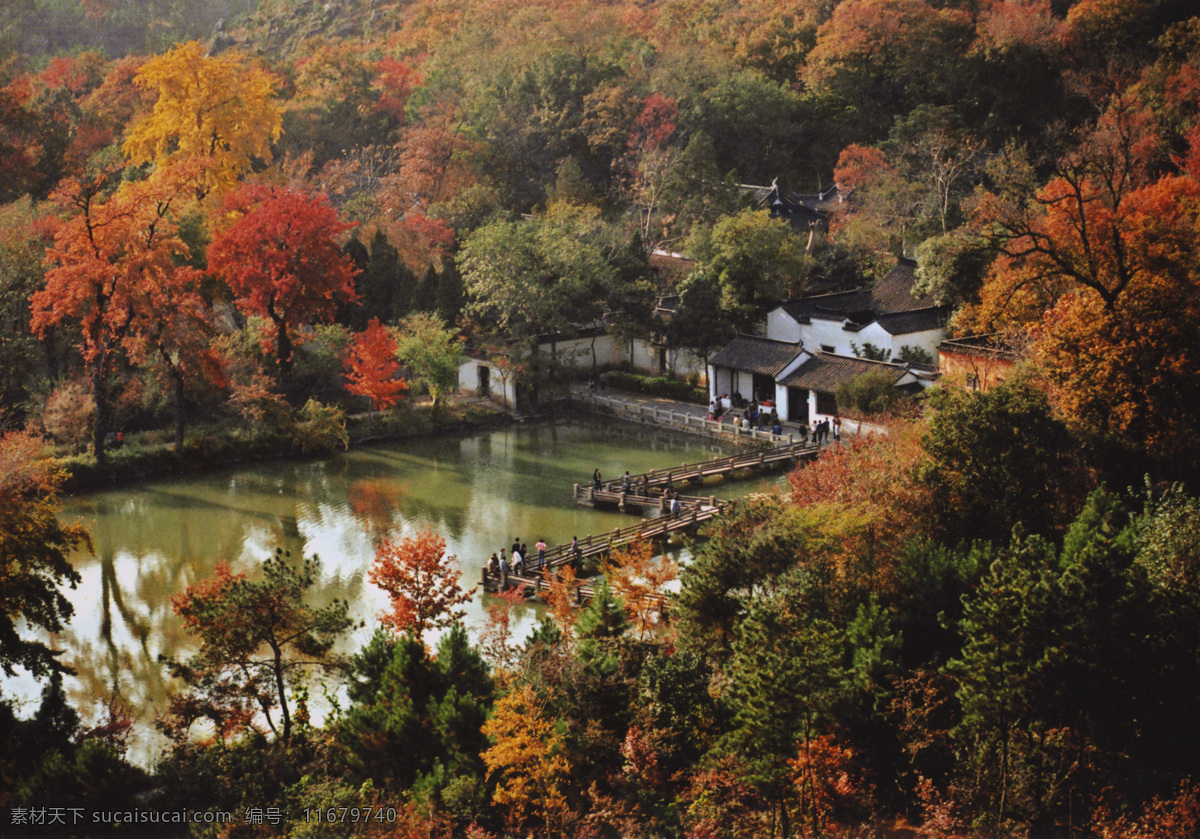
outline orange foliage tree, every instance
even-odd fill
[[[814,834],[820,835],[838,806],[856,797],[860,785],[854,765],[854,754],[852,750],[838,744],[832,735],[826,734],[801,741],[798,757],[787,760],[793,772],[793,782],[797,793],[800,818]]]
[[[407,382],[398,375],[400,367],[397,357],[398,342],[388,328],[384,327],[377,318],[372,318],[364,332],[355,335],[344,359],[346,389],[349,393],[369,398],[374,408],[380,410],[395,405],[401,395],[408,390]]]
[[[31,327],[40,336],[64,321],[77,321],[81,328],[81,349],[94,402],[93,442],[96,458],[103,461],[110,420],[109,385],[122,352],[135,339],[149,340],[152,333],[164,338],[176,323],[198,315],[197,273],[176,263],[188,252],[171,215],[172,204],[194,179],[191,167],[181,167],[152,180],[124,184],[106,198],[104,179],[68,180],[54,195],[58,203],[76,213],[59,227],[47,256],[46,287],[31,297]]]
[[[621,599],[631,619],[637,623],[641,637],[645,636],[657,615],[662,616],[666,608],[667,586],[678,579],[678,568],[674,560],[658,551],[650,540],[638,539],[627,547],[614,549],[602,569],[613,590]]]
[[[826,543],[832,560],[846,582],[856,581],[872,587],[890,584],[897,550],[911,537],[917,522],[930,513],[930,492],[917,481],[917,471],[929,458],[921,444],[922,425],[915,423],[894,425],[885,436],[856,437],[848,444],[825,451],[817,461],[801,465],[788,476],[793,505],[823,512],[824,526],[841,534],[839,539]]]
[[[552,618],[563,634],[564,643],[570,644],[574,636],[574,626],[578,618],[579,611],[576,605],[577,590],[579,585],[573,564],[567,564],[556,570],[547,569],[542,573],[549,587],[545,597]]]
[[[1191,431],[1196,415],[1191,396],[1200,385],[1200,359],[1190,326],[1200,314],[1195,301],[1197,240],[1200,236],[1200,190],[1188,156],[1177,162],[1185,169],[1182,174],[1159,174],[1166,161],[1154,122],[1144,103],[1129,95],[1117,96],[1077,148],[1059,160],[1057,172],[1042,188],[1030,191],[1028,178],[1019,178],[981,199],[974,220],[1000,254],[982,288],[979,305],[964,313],[963,322],[976,331],[1014,323],[1029,328],[1034,337],[1033,352],[1054,387],[1054,400],[1064,416],[1090,427],[1122,435],[1146,447],[1151,455],[1191,463],[1198,458]]]
[[[487,778],[496,782],[493,798],[495,804],[508,807],[506,815],[514,829],[527,830],[540,823],[548,837],[567,813],[567,804],[562,786],[572,770],[564,752],[564,739],[553,721],[545,716],[537,695],[530,685],[523,685],[504,697],[496,704],[492,718],[483,726],[483,731],[495,744],[481,755],[487,769]]]
[[[286,386],[291,376],[294,329],[311,321],[327,321],[334,316],[338,301],[353,302],[356,298],[353,281],[357,271],[350,259],[342,254],[335,238],[352,227],[340,221],[336,212],[324,197],[248,184],[226,198],[225,211],[236,220],[215,235],[208,249],[208,270],[228,284],[241,311],[266,318],[271,322],[279,370]]]
[[[515,587],[507,591],[497,592],[494,596],[494,600],[485,606],[488,616],[479,634],[479,647],[484,656],[492,663],[494,676],[498,683],[503,684],[512,674],[520,660],[522,650],[513,644],[513,609],[526,604],[526,599],[522,590]]]
[[[312,670],[331,671],[340,665],[332,650],[340,636],[355,625],[348,615],[348,603],[340,599],[318,609],[304,603],[308,590],[319,580],[320,564],[316,557],[293,562],[288,554],[279,549],[262,563],[262,580],[256,581],[232,572],[228,565],[220,562],[213,577],[191,586],[171,598],[172,608],[199,642],[199,652],[185,662],[167,661],[173,675],[183,680],[186,688],[174,698],[162,727],[183,738],[195,720],[210,719],[221,729],[248,724],[255,705],[271,730],[284,742],[290,738],[294,721],[288,688],[294,685],[298,675]],[[302,706],[297,699],[297,722]],[[279,723],[272,712],[278,706]]]
[[[373,563],[368,574],[368,580],[386,592],[391,599],[392,609],[381,616],[382,623],[398,632],[408,632],[419,638],[428,630],[448,627],[460,620],[463,614],[462,605],[469,601],[476,589],[462,591],[456,557],[445,555],[446,540],[434,532],[426,530],[398,540],[385,540],[378,545]]]

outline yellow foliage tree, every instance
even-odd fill
[[[250,65],[234,52],[213,57],[202,54],[200,44],[194,41],[178,45],[145,63],[135,76],[136,84],[159,95],[151,113],[132,127],[123,147],[126,155],[134,165],[152,161],[160,166],[182,158],[195,157],[211,161],[202,192],[222,192],[234,185],[242,174],[250,170],[254,159],[271,160],[271,144],[282,134],[282,109],[274,97],[275,83],[269,72]]]
[[[493,798],[496,804],[508,807],[507,815],[513,829],[532,829],[539,821],[548,836],[562,821],[568,807],[562,785],[572,769],[563,751],[564,742],[553,721],[544,717],[538,698],[532,687],[524,684],[497,702],[492,718],[482,728],[483,733],[494,741],[494,745],[482,754],[489,780],[495,778],[497,782]]]

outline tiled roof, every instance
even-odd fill
[[[905,335],[937,329],[945,327],[948,315],[946,310],[940,307],[878,316],[876,319],[882,328],[891,335]]]
[[[893,385],[909,372],[905,366],[821,352],[815,355],[779,382],[784,386],[804,388],[820,392],[831,393],[835,391],[838,385],[847,382],[864,373],[882,370],[892,377],[891,381]]]
[[[774,377],[796,359],[802,350],[799,342],[794,343],[778,341],[739,333],[732,341],[710,358],[709,363],[715,367],[722,367],[767,375]]]
[[[837,200],[837,188],[831,185],[824,193],[812,194],[790,193],[779,189],[777,181],[770,186],[760,186],[743,184],[739,187],[752,197],[756,207],[770,211],[771,217],[785,219],[796,229],[802,230],[813,224],[824,226],[828,224],[829,208]]]
[[[803,317],[842,321],[848,318],[857,322],[869,321],[874,318],[871,313],[871,295],[869,291],[859,290],[804,297],[786,301],[782,305],[786,312],[798,321]]]
[[[945,326],[948,307],[938,306],[931,294],[914,298],[912,291],[916,278],[916,262],[903,259],[872,289],[803,297],[787,301],[781,304],[785,311],[798,322],[805,322],[804,318],[837,321],[848,320],[861,327],[877,320],[887,332],[894,335],[908,334],[941,328]]]
[[[1000,360],[1017,361],[1020,355],[998,335],[984,335],[948,340],[941,343],[938,348],[939,352]]]
[[[916,280],[916,261],[902,258],[899,262],[872,290],[872,310],[878,315],[899,313],[938,307],[932,293],[919,297],[914,297],[913,290]]]

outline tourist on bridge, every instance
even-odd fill
[[[678,498],[673,498],[671,502],[671,511],[673,518],[677,520],[681,518],[682,508],[681,504]]]
[[[782,435],[783,431],[782,427],[777,417],[772,428],[772,434],[777,435]]]
[[[630,492],[631,486],[631,478],[628,470],[626,470],[624,474],[622,485],[622,492],[626,493]]]
[[[579,541],[577,536],[573,536],[571,548],[571,554],[573,559],[578,560],[581,554],[581,550],[579,546]]]
[[[500,568],[496,553],[493,553],[490,557],[487,563],[487,571],[490,576],[496,576],[499,572],[499,568]]]
[[[523,570],[523,558],[518,545],[512,552],[512,566],[514,574],[521,574]]]
[[[602,489],[602,480],[600,470],[596,469],[594,472],[593,477],[594,489],[598,490]]]
[[[537,553],[537,570],[542,572],[545,562],[545,557],[547,546],[543,538],[539,537],[539,539],[535,546]]]
[[[499,567],[502,575],[507,576],[510,571],[510,565],[506,556],[504,548],[500,549],[499,562]]]
[[[641,495],[646,498],[649,494],[649,479],[647,474],[643,474],[641,481]]]

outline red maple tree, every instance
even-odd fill
[[[353,279],[358,272],[349,258],[342,253],[335,239],[354,225],[343,223],[325,197],[251,184],[230,195],[224,203],[225,214],[237,217],[232,224],[214,236],[208,250],[209,271],[229,285],[239,308],[245,313],[269,319],[280,373],[286,385],[292,371],[293,330],[307,322],[331,320],[339,301],[352,302],[357,299]]]
[[[445,557],[445,540],[434,532],[426,530],[398,540],[386,540],[380,543],[367,580],[387,592],[391,600],[392,610],[381,615],[381,623],[399,632],[409,632],[419,638],[426,630],[447,627],[459,620],[463,613],[461,606],[470,600],[475,590],[462,591],[459,582],[461,576],[455,556]]]
[[[355,335],[344,359],[346,390],[351,394],[368,397],[377,411],[393,406],[408,388],[407,382],[398,375],[400,367],[396,354],[398,347],[396,339],[389,329],[382,325],[377,318],[371,318],[365,331]]]

